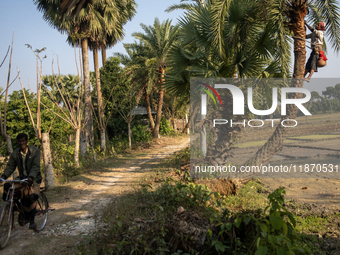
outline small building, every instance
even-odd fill
[[[147,115],[147,108],[144,106],[136,106],[133,111],[133,115]],[[152,110],[151,109],[151,114],[154,115],[156,115],[156,112]]]

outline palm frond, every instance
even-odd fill
[[[327,1],[329,0],[312,0],[308,5],[309,10],[309,14],[307,16],[307,20],[310,24],[314,25],[321,21],[323,21],[326,25],[326,31],[325,35],[328,37],[332,47],[338,54],[340,49],[340,14],[339,3],[333,0]]]

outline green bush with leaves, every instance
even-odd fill
[[[131,131],[132,135],[132,142],[146,142],[151,140],[152,138],[152,134],[141,124],[137,124],[137,125],[132,127]]]
[[[225,198],[220,196],[218,192],[212,192],[204,185],[199,185],[185,179],[175,180],[169,177],[164,180],[160,186],[156,186],[147,181],[142,184],[140,190],[129,197],[129,207],[130,214],[124,214],[125,210],[116,208],[125,207],[117,205],[111,209],[106,219],[110,225],[110,231],[104,239],[115,244],[112,249],[108,249],[106,254],[223,254],[248,255],[252,254],[261,255],[284,255],[311,254],[307,248],[300,243],[294,242],[295,237],[294,228],[296,223],[293,215],[284,206],[284,189],[282,188],[276,190],[268,196],[268,206],[252,210],[230,211]],[[187,211],[195,213],[202,221],[210,222],[210,226],[206,234],[205,242],[199,247],[194,248],[190,246],[193,236],[181,236],[182,249],[178,249],[178,243],[173,241],[177,233],[173,226],[174,215],[180,205]],[[139,224],[139,219],[145,219],[143,224]],[[98,243],[98,247],[103,247],[102,243]],[[127,203],[125,198],[123,203]],[[136,209],[140,207],[145,209]]]
[[[173,133],[174,132],[170,124],[170,121],[166,120],[166,118],[164,117],[161,118],[160,127],[160,134],[165,135],[169,135]]]
[[[74,160],[74,143],[67,143],[63,144],[59,142],[55,141],[51,141],[51,148],[53,160],[53,165],[54,173],[57,179],[61,182],[68,181],[70,177],[80,174],[80,169],[76,167]]]
[[[269,204],[264,210],[260,209],[254,211],[248,210],[243,212],[231,213],[227,210],[224,210],[222,217],[217,220],[218,233],[209,230],[208,233],[210,244],[218,253],[232,250],[237,254],[244,254],[267,255],[275,254],[280,255],[311,254],[307,247],[302,247],[294,242],[296,221],[293,214],[284,207],[284,196],[285,192],[284,188],[277,189],[268,196]]]

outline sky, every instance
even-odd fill
[[[66,42],[66,36],[47,24],[42,18],[43,14],[39,12],[34,4],[32,0],[13,0],[9,1],[1,1],[0,6],[0,19],[1,29],[0,52],[0,63],[6,53],[8,47],[11,43],[13,31],[14,33],[14,44],[11,73],[12,78],[16,77],[18,67],[20,73],[21,79],[25,88],[28,88],[28,79],[32,90],[36,91],[36,58],[33,52],[24,45],[29,44],[35,49],[41,49],[46,46],[46,50],[40,56],[48,56],[43,61],[43,75],[52,74],[52,59],[56,59],[58,54],[61,74],[77,74],[74,53],[74,48]],[[164,13],[165,9],[171,5],[179,3],[181,0],[136,0],[138,6],[137,13],[132,20],[126,24],[124,28],[126,35],[123,41],[119,43],[107,51],[107,57],[112,56],[114,52],[126,53],[122,43],[132,43],[134,40],[131,34],[135,32],[144,32],[139,24],[152,25],[156,16],[162,21],[168,19],[172,19],[174,24],[177,23],[178,18],[182,15],[183,11],[178,10],[171,13]],[[340,62],[339,56],[329,50],[327,57],[327,66],[318,70],[320,71],[312,76],[315,78],[340,78],[339,66]],[[8,63],[9,57],[0,69],[0,87],[5,88],[7,83]],[[21,89],[20,83],[17,79],[10,88],[10,92]],[[310,83],[305,86],[307,89],[316,90],[321,93],[321,88]],[[90,60],[90,70],[93,71],[93,67],[92,52],[89,52]],[[57,72],[57,66],[55,63],[53,71]],[[307,58],[311,51],[307,49]]]
[[[31,45],[34,50],[46,47],[45,51],[41,53],[41,57],[48,56],[43,61],[43,75],[52,74],[52,59],[54,59],[54,72],[57,73],[57,69],[56,60],[58,55],[61,74],[77,74],[74,53],[74,48],[66,42],[67,36],[59,32],[44,21],[42,12],[39,12],[32,0],[12,0],[8,1],[1,1],[0,6],[0,22],[1,26],[0,55],[0,63],[1,63],[12,40],[12,34],[14,31],[14,46],[13,50],[11,74],[11,81],[17,74],[17,68],[19,69],[22,82],[24,87],[28,89],[28,80],[33,91],[36,91],[36,56],[25,44]],[[134,40],[131,33],[138,32],[144,32],[139,24],[152,25],[157,16],[161,22],[167,19],[172,19],[176,25],[178,17],[184,12],[180,10],[169,13],[165,13],[165,9],[171,5],[179,3],[181,0],[135,0],[138,5],[136,14],[131,21],[126,24],[124,28],[126,36],[123,41],[119,43],[107,51],[107,57],[113,56],[114,52],[126,53],[122,43],[132,43]],[[5,88],[7,83],[9,57],[0,69],[0,87]],[[21,88],[18,78],[9,89],[10,93],[14,90],[20,90]],[[92,52],[89,50],[90,64],[90,71],[94,71]],[[99,61],[101,65],[101,53]]]

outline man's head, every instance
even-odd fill
[[[315,28],[318,30],[326,31],[324,22],[319,22],[316,26]]]
[[[28,138],[27,134],[23,133],[21,133],[17,135],[17,141],[21,151],[26,152],[27,145],[28,139]]]

